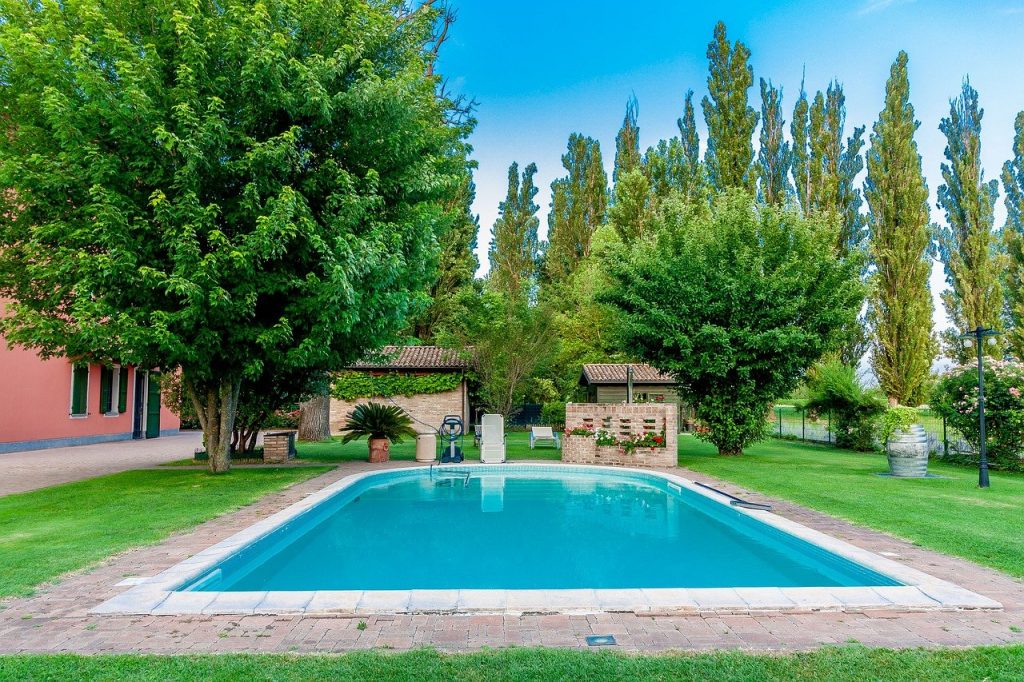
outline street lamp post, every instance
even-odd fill
[[[979,476],[979,487],[984,488],[990,487],[987,454],[985,411],[983,349],[983,341],[987,336],[989,345],[995,345],[996,341],[994,337],[1000,333],[992,329],[979,326],[977,328],[960,336],[964,341],[965,347],[969,348],[973,346],[977,348],[978,381],[979,391],[979,431],[980,443]]]

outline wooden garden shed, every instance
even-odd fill
[[[691,410],[679,400],[673,378],[646,364],[639,363],[623,364],[584,364],[579,382],[586,390],[588,403],[623,403],[627,401],[627,387],[630,368],[632,370],[633,402],[639,403],[654,402],[670,402],[677,405],[678,424],[680,431],[689,430],[692,426]]]

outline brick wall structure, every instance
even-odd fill
[[[622,446],[597,446],[595,437],[566,435],[563,441],[562,460],[568,463],[647,467],[677,467],[677,406],[670,403],[621,404],[571,403],[566,405],[566,432],[579,428],[592,429],[595,433],[602,430],[621,441],[636,435],[651,433],[665,435],[665,447],[637,448],[628,453]]]
[[[296,431],[282,431],[278,432],[265,433],[263,441],[264,445],[264,463],[284,463],[296,456],[295,443]]]
[[[370,398],[347,402],[332,397],[330,407],[330,428],[332,435],[338,434],[343,427],[348,417],[358,403],[373,402],[388,405],[397,405],[407,412],[413,419],[413,428],[420,433],[436,432],[445,416],[454,414],[462,418],[468,434],[472,435],[472,425],[469,425],[467,395],[464,382],[454,390],[440,393],[406,396],[399,395],[386,398]]]

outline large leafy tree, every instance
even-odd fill
[[[579,262],[590,254],[592,233],[604,222],[608,201],[607,175],[604,168],[599,141],[574,133],[569,138],[567,151],[561,158],[567,175],[552,182],[552,201],[548,219],[548,245],[545,255],[545,273],[550,281],[559,281],[565,279],[575,270]]]
[[[873,127],[867,161],[868,174],[864,191],[869,205],[870,255],[875,268],[868,318],[872,333],[872,362],[880,385],[892,403],[916,405],[925,399],[926,384],[937,346],[932,330],[932,302],[928,284],[930,274],[928,192],[921,170],[921,159],[913,136],[919,125],[910,102],[906,52],[901,51],[893,65],[886,86],[885,105]]]
[[[938,207],[945,211],[946,225],[936,229],[935,238],[949,288],[942,293],[942,302],[954,327],[943,335],[948,356],[959,362],[966,362],[971,356],[958,337],[962,330],[983,327],[1002,328],[1003,298],[1000,280],[1002,257],[999,251],[1000,243],[994,231],[994,208],[998,195],[998,180],[985,181],[981,161],[981,126],[983,111],[979,105],[977,92],[965,79],[960,96],[951,101],[949,116],[941,120],[939,128],[946,137],[945,162],[941,167],[944,182],[938,189]],[[1001,350],[998,344],[984,347],[991,354],[998,356]]]
[[[0,29],[2,61],[0,175],[0,295],[15,299],[0,327],[7,340],[55,354],[179,370],[184,388],[202,422],[212,471],[225,471],[241,385],[270,369],[318,371],[344,365],[400,331],[425,300],[440,219],[461,178],[450,159],[462,157],[464,128],[451,122],[433,70],[437,9],[335,0],[287,0],[200,2],[85,0],[72,3],[5,2]]]
[[[768,80],[760,79],[760,90],[762,102],[760,142],[757,166],[759,197],[766,203],[776,206],[784,205],[790,193],[789,171],[792,160],[789,143],[784,140],[784,121],[782,113],[782,88],[776,88]]]
[[[666,202],[655,239],[637,243],[630,253],[616,253],[605,262],[613,282],[601,297],[618,311],[618,331],[623,350],[674,376],[682,397],[693,406],[704,430],[698,434],[718,447],[721,454],[740,454],[745,446],[766,436],[768,412],[773,401],[787,394],[801,381],[807,369],[838,341],[844,325],[854,319],[864,298],[857,259],[840,257],[820,245],[834,240],[834,223],[780,208],[760,205],[745,191],[734,190],[720,196],[713,205]]]
[[[512,298],[519,296],[521,292],[532,292],[539,274],[540,262],[538,235],[539,219],[537,215],[539,207],[534,200],[538,191],[534,183],[537,166],[531,162],[520,176],[518,163],[512,162],[508,172],[508,183],[506,199],[499,204],[499,216],[494,225],[489,249],[490,269],[489,280],[492,287]]]
[[[717,191],[733,188],[743,188],[751,192],[755,189],[754,155],[752,137],[758,122],[758,114],[748,102],[748,90],[753,86],[753,70],[749,63],[750,51],[741,41],[729,44],[724,23],[718,22],[714,30],[714,36],[707,49],[709,63],[708,96],[703,98],[702,107],[708,130],[708,143],[705,159],[710,184]]]
[[[554,328],[558,340],[550,367],[551,378],[562,400],[572,400],[579,392],[578,384],[583,364],[614,362],[626,360],[618,351],[612,331],[613,313],[606,304],[599,302],[598,295],[611,284],[604,265],[605,254],[621,242],[612,225],[603,225],[593,235],[592,255],[582,261],[570,277],[558,288],[557,297],[550,301]]]
[[[486,410],[510,417],[525,398],[530,382],[549,361],[556,346],[551,314],[546,307],[531,304],[526,293],[511,296],[503,292],[491,290],[476,298],[474,309],[467,315],[463,328],[454,332],[453,339],[448,342],[462,347],[470,359],[479,385],[477,396]]]
[[[1001,176],[1005,194],[1004,202],[1007,212],[1007,221],[1003,232],[1006,251],[1005,296],[1006,317],[1009,324],[1007,339],[1009,349],[1018,360],[1024,359],[1024,111],[1020,111],[1015,118],[1015,132],[1012,158],[1004,163]]]

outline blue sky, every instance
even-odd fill
[[[945,143],[937,125],[968,74],[984,108],[983,157],[987,178],[996,177],[1011,152],[1014,116],[1024,105],[1024,0],[853,0],[849,2],[685,2],[678,0],[590,1],[522,0],[455,0],[459,18],[449,43],[444,46],[440,67],[452,90],[477,99],[479,124],[471,139],[478,164],[476,209],[481,223],[479,250],[483,271],[492,227],[506,189],[507,168],[512,161],[537,163],[542,237],[545,233],[551,181],[563,174],[560,159],[570,133],[580,132],[600,140],[610,178],[615,138],[628,96],[637,95],[642,149],[674,134],[686,89],[695,90],[695,105],[706,92],[706,49],[716,21],[725,20],[731,40],[740,39],[752,50],[755,85],[750,92],[752,105],[760,108],[757,80],[763,76],[784,88],[784,109],[791,112],[805,70],[808,92],[824,89],[832,78],[843,83],[847,100],[847,127],[872,124],[881,108],[888,69],[900,48],[908,51],[912,101],[921,124],[917,138],[931,197],[933,222],[944,221],[935,204]],[[933,269],[933,292],[942,287],[941,267]],[[698,104],[702,148],[707,139]],[[1001,197],[996,211],[999,225],[1004,216]],[[937,310],[940,329],[946,318]]]

